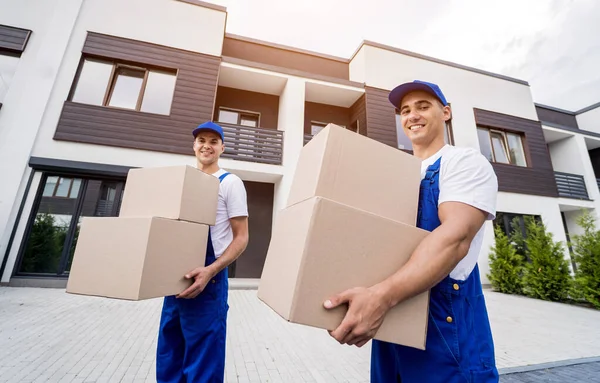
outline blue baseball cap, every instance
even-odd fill
[[[209,121],[200,125],[194,129],[192,133],[194,137],[195,138],[200,131],[211,131],[217,133],[221,138],[224,143],[224,134],[223,130],[221,126],[211,121]]]
[[[402,100],[405,95],[411,92],[419,90],[427,92],[436,97],[444,106],[448,105],[446,99],[438,85],[431,83],[418,80],[414,80],[413,82],[405,83],[398,86],[392,90],[389,94],[389,101],[398,109]]]

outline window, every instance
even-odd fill
[[[64,177],[52,174],[43,174],[41,184],[41,198],[37,198],[27,225],[26,233],[21,246],[17,270],[17,275],[45,275],[53,277],[60,276],[68,276],[70,270],[82,220],[83,217],[118,217],[125,182],[108,179]],[[54,197],[69,197],[67,198],[52,198]]]
[[[0,105],[3,103],[5,96],[8,92],[8,90],[19,61],[19,57],[15,55],[0,53]]]
[[[67,178],[54,176],[52,177],[48,177],[45,185],[43,193],[43,197],[54,197],[73,198],[77,198],[81,184],[81,179]]]
[[[71,100],[77,102],[88,104],[134,110],[144,112],[168,115],[171,107],[176,79],[176,73],[92,59],[86,58],[83,62]]]
[[[523,167],[527,166],[524,149],[521,135],[514,133],[507,132],[480,127],[478,127],[477,132],[481,152],[485,156],[492,162],[517,165]]]
[[[218,121],[223,123],[227,123],[237,125],[259,128],[260,115],[259,113],[243,111],[239,111],[231,109],[220,108],[219,111]]]

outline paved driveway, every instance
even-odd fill
[[[135,302],[71,295],[59,289],[14,288],[0,287],[0,382],[154,382],[154,355],[161,300]],[[323,330],[287,323],[257,299],[255,290],[231,290],[230,295],[230,314],[228,328],[226,374],[226,382],[368,382],[370,346],[358,348],[339,345]],[[600,311],[500,294],[486,291],[486,295],[495,339],[498,367],[503,368],[588,357],[600,356]],[[519,380],[505,380],[515,375],[506,375],[502,381],[515,382]]]

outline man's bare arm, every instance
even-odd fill
[[[249,240],[248,217],[243,216],[241,217],[235,217],[230,219],[230,222],[233,234],[233,240],[221,256],[212,264],[208,267],[215,275],[235,261],[242,253],[246,248]]]

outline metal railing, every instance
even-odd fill
[[[576,199],[589,200],[589,196],[587,190],[584,177],[581,175],[567,173],[561,172],[555,172],[555,178],[558,190],[559,197],[571,198]]]
[[[237,160],[280,165],[282,163],[283,141],[283,132],[274,129],[256,128],[238,125],[219,123],[223,127],[225,138],[225,151],[221,157],[228,158]]]

